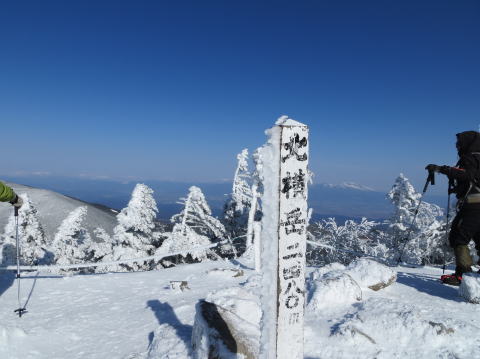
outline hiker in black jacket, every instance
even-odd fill
[[[469,250],[468,245],[471,240],[474,240],[478,252],[480,252],[480,133],[475,131],[468,131],[457,134],[456,146],[458,151],[459,159],[455,167],[446,166],[428,165],[426,170],[439,172],[448,176],[450,183],[450,193],[455,193],[457,198],[457,214],[453,221],[449,237],[450,246],[454,249],[456,264],[455,274],[449,275],[445,275],[441,277],[442,282],[453,285],[460,285],[463,273],[471,272],[473,263]]]

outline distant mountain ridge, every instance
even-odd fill
[[[386,197],[386,192],[377,191],[367,186],[351,182],[344,182],[340,184],[314,184],[309,187],[309,206],[314,209],[313,220],[328,217],[333,217],[345,219],[366,217],[370,219],[381,220],[389,217],[393,209],[391,204]],[[132,190],[137,182],[122,182],[107,180],[45,176],[24,178],[3,178],[15,182],[25,183],[31,186],[48,189],[90,203],[94,203],[119,210],[127,206]],[[189,186],[196,185],[202,189],[215,215],[220,216],[226,199],[231,190],[231,182],[207,183],[159,181],[144,181],[144,183],[153,189],[159,210],[159,219],[168,221],[173,214],[179,213],[182,207],[178,202],[179,198],[187,196]],[[427,195],[425,200],[443,207],[447,204],[444,197]]]

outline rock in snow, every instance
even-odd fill
[[[240,269],[231,269],[219,268],[215,268],[213,269],[208,271],[207,274],[211,275],[224,276],[229,277],[227,276],[236,277],[240,277],[244,275],[244,271]]]
[[[368,288],[377,291],[390,285],[396,281],[397,273],[387,266],[370,259],[364,258],[360,258],[351,263],[347,268],[346,273],[350,275],[358,284],[362,288]]]
[[[261,310],[258,296],[243,288],[235,287],[213,293],[207,296],[207,300],[199,302],[196,307],[196,313],[192,337],[192,347],[196,358],[237,358],[237,356],[247,359],[253,359],[258,358],[259,350]]]
[[[464,274],[461,284],[459,288],[459,294],[468,302],[476,304],[480,304],[480,275],[476,273],[471,273],[467,274]]]

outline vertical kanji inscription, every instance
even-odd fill
[[[308,195],[307,190],[308,159],[309,155],[308,128],[302,124],[297,125],[281,125],[282,133],[282,138],[280,158],[280,207],[280,212],[278,238],[279,242],[278,265],[278,279],[279,283],[278,300],[277,345],[277,358],[288,359],[303,359],[303,336],[305,293],[305,263],[307,219],[308,214],[307,199]]]

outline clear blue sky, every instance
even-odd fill
[[[162,1],[35,1],[4,1],[0,5],[0,121],[2,128],[2,174],[45,172],[62,175],[106,176],[120,178],[214,181],[232,177],[237,153],[243,148],[255,149],[265,141],[264,131],[283,113],[311,127],[311,167],[316,173],[316,182],[354,181],[380,189],[388,188],[402,171],[418,185],[423,182],[425,165],[431,162],[443,164],[455,162],[455,133],[478,128],[480,121],[480,2],[467,0],[403,1]]]

